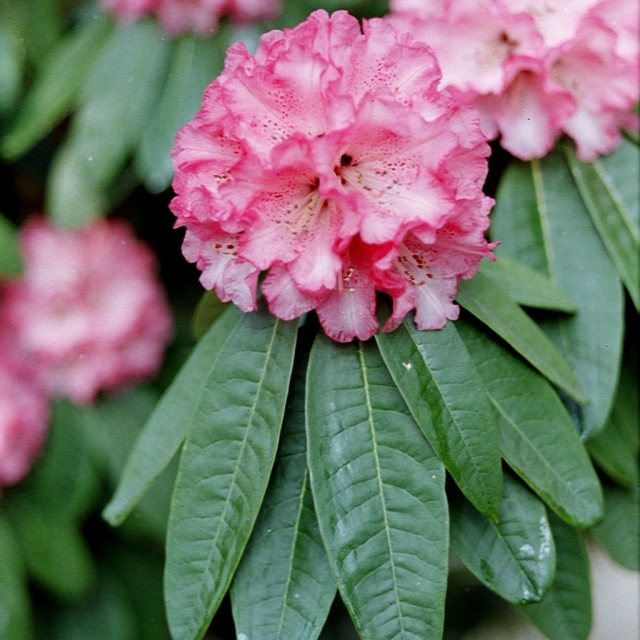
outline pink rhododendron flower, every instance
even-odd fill
[[[0,317],[0,402],[0,487],[16,484],[28,474],[34,460],[39,454],[46,439],[49,414],[47,395],[24,365],[14,347],[11,332]],[[0,299],[0,305],[5,308]]]
[[[544,156],[564,133],[575,141],[578,158],[586,162],[614,150],[620,141],[620,129],[638,126],[630,110],[640,97],[638,40],[640,21],[640,4],[623,0],[569,0],[562,2],[547,0],[489,0],[480,4],[469,0],[441,0],[425,3],[409,0],[391,0],[391,21],[399,28],[410,32],[434,50],[443,71],[442,86],[448,88],[460,99],[479,108],[483,118],[483,128],[492,138],[501,135],[502,146],[519,158],[526,160]]]
[[[222,16],[227,16],[238,22],[250,22],[276,16],[280,7],[280,0],[99,0],[102,7],[120,21],[126,23],[135,21],[152,14],[156,16],[163,30],[172,38],[187,31],[203,37],[213,34]]]
[[[7,287],[7,313],[22,357],[28,360],[49,394],[64,396],[78,403],[89,403],[100,390],[109,390],[152,376],[159,368],[171,331],[171,318],[164,295],[154,274],[155,261],[149,249],[135,239],[129,227],[122,222],[101,221],[81,230],[56,229],[41,219],[32,219],[23,227],[21,239],[25,272],[20,278]]]
[[[288,320],[315,309],[326,333],[335,340],[367,339],[377,331],[376,291],[390,295],[395,306],[384,329],[393,330],[413,307],[419,329],[437,329],[459,314],[453,302],[459,280],[473,276],[481,258],[492,255],[484,234],[492,201],[482,194],[489,150],[475,111],[460,104],[438,88],[441,73],[429,49],[380,19],[360,22],[342,10],[331,15],[319,10],[295,29],[264,34],[253,57],[241,43],[230,48],[223,73],[207,88],[200,111],[178,134],[173,156],[176,172],[171,208],[186,231],[183,254],[202,270],[201,283],[246,312],[256,308],[256,289],[260,272],[267,272],[261,286],[272,314]]]

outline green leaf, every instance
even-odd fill
[[[234,306],[230,306],[216,324],[211,327],[198,343],[192,353],[160,400],[143,429],[127,461],[115,494],[103,511],[103,517],[114,526],[121,524],[153,483],[168,465],[184,441],[207,382],[216,367],[225,366],[220,354],[227,354],[231,337],[244,320],[243,314]]]
[[[570,366],[541,330],[517,304],[512,301],[504,291],[483,273],[479,273],[471,280],[461,282],[458,290],[457,302],[505,340],[508,344],[546,377],[578,402],[586,402],[581,388]]]
[[[145,131],[135,159],[135,168],[137,173],[144,181],[146,187],[153,192],[159,192],[169,187],[173,174],[171,159],[171,151],[177,130],[193,117],[200,105],[204,89],[221,69],[225,51],[229,43],[229,27],[217,31],[215,38],[208,39],[186,36],[176,41],[173,47],[167,79],[156,111]]]
[[[569,362],[589,403],[574,409],[584,438],[602,429],[609,413],[615,391],[621,355],[623,319],[623,302],[622,289],[616,272],[595,230],[562,155],[551,154],[542,161],[533,161],[527,164],[515,163],[508,167],[502,179],[492,219],[492,236],[505,241],[498,250],[538,270],[571,295],[578,308],[576,315],[542,320],[541,325]]]
[[[47,187],[46,210],[58,224],[68,226],[82,225],[108,209],[107,188],[122,168],[127,157],[137,145],[154,111],[165,75],[170,45],[161,35],[152,21],[145,21],[114,30],[109,36],[81,88],[79,97],[80,105],[71,125],[68,137],[54,159]]]
[[[339,345],[321,336],[312,348],[307,379],[307,431],[312,489],[322,537],[342,597],[363,640],[413,639],[426,640],[441,638],[447,573],[448,539],[448,516],[444,487],[445,471],[411,417],[374,344]]]
[[[417,331],[410,321],[406,321],[394,332],[376,335],[376,340],[385,363],[417,424],[462,491],[478,510],[495,519],[498,515],[502,493],[502,474],[495,416],[487,399],[484,388],[467,350],[452,322],[440,331]]]
[[[543,504],[516,481],[506,476],[500,514],[496,524],[476,511],[470,503],[462,498],[451,503],[451,548],[477,578],[493,591],[510,602],[522,604],[540,600],[549,588],[553,580],[555,569],[555,551],[551,531]]]
[[[559,287],[537,271],[501,254],[495,262],[482,261],[479,271],[492,280],[516,303],[529,307],[554,310],[572,313],[576,311],[575,302]]]
[[[5,638],[13,640],[29,640],[34,637],[31,620],[31,606],[27,582],[27,573],[23,561],[21,550],[10,521],[0,506],[0,568],[0,600],[1,604],[0,625],[0,638]]]
[[[51,53],[44,58],[44,63],[33,84],[23,100],[14,120],[6,135],[0,143],[0,150],[5,159],[14,160],[23,154],[52,129],[70,109],[82,83],[101,48],[109,29],[109,21],[105,18],[92,15],[67,36],[59,42]]]
[[[627,569],[640,571],[640,548],[638,544],[638,533],[640,529],[640,491],[637,486],[626,489],[612,486],[605,488],[605,511],[603,520],[590,531],[596,539],[607,551],[614,560]]]
[[[237,636],[265,640],[314,640],[319,636],[335,595],[336,587],[320,535],[311,492],[306,457],[307,453],[304,408],[304,370],[301,366],[294,376],[285,417],[279,450],[271,481],[252,535],[231,587],[232,606]]]
[[[640,208],[640,199],[638,191],[640,180],[640,158],[637,147],[627,142],[614,154],[606,165],[598,160],[587,164],[578,161],[572,148],[567,145],[562,145],[566,160],[584,203],[616,269],[620,278],[625,285],[637,310],[640,310],[640,228],[636,222],[634,212]],[[629,185],[635,185],[635,197],[630,198],[629,203],[619,191],[608,170]]]
[[[587,447],[591,455],[599,467],[613,480],[624,486],[636,485],[640,483],[640,471],[638,467],[638,459],[640,452],[640,434],[638,430],[638,408],[640,404],[640,396],[638,388],[637,364],[628,363],[629,366],[623,366],[614,405],[604,429],[587,441]],[[628,354],[630,358],[637,357],[635,351]]]
[[[20,94],[24,59],[20,32],[11,12],[5,4],[0,4],[0,116],[7,114],[12,110]]]
[[[4,216],[0,213],[0,277],[15,276],[21,272],[22,266],[18,235],[18,231],[14,225]]]
[[[579,532],[556,518],[551,518],[552,530],[556,548],[556,559],[557,563],[555,579],[552,587],[541,602],[520,606],[519,610],[530,620],[551,640],[587,640],[591,627],[591,600],[589,563],[583,538]]]
[[[200,298],[192,317],[191,329],[194,337],[198,340],[207,330],[224,312],[229,303],[224,303],[219,299],[214,291],[206,291]]]
[[[170,628],[174,638],[201,638],[228,587],[250,535],[264,495],[275,456],[284,411],[296,340],[297,322],[285,323],[264,312],[244,315],[218,356],[218,364],[208,375],[193,414],[188,435],[183,450],[173,498],[168,530],[165,578],[165,598]]]
[[[557,395],[546,381],[529,367],[469,323],[460,319],[456,324],[481,376],[497,414],[502,453],[509,465],[557,514],[572,525],[582,527],[590,526],[602,516],[602,493],[598,479],[586,451],[566,410]]]

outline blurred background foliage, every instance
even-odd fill
[[[315,8],[346,9],[361,17],[384,15],[388,4],[380,0],[285,0],[282,16],[265,24],[243,28],[224,22],[213,38],[203,40],[188,36],[168,40],[151,19],[119,28],[92,3],[79,0],[0,0],[0,213],[0,266],[3,276],[18,272],[20,267],[12,236],[27,217],[41,211],[60,226],[80,226],[99,216],[125,216],[160,257],[161,276],[168,291],[177,325],[176,336],[160,376],[148,385],[102,398],[95,406],[83,409],[61,401],[54,406],[48,443],[32,473],[21,485],[5,490],[0,499],[0,639],[17,640],[32,638],[111,640],[159,640],[168,637],[162,595],[162,572],[165,529],[175,469],[172,464],[122,527],[115,529],[105,525],[99,513],[113,492],[133,443],[158,399],[210,320],[211,307],[202,304],[192,326],[192,314],[202,293],[195,270],[180,254],[180,234],[172,233],[173,217],[168,210],[172,173],[170,152],[177,129],[192,117],[199,106],[203,89],[220,70],[229,44],[240,39],[253,46],[263,30],[296,25]],[[604,430],[588,442],[588,450],[598,466],[605,493],[605,519],[591,530],[592,536],[622,565],[637,569],[637,387],[637,337],[627,331],[624,370],[613,411]],[[482,620],[503,614],[505,605],[453,558],[448,592],[445,639],[461,638]],[[336,600],[322,636],[324,640],[357,638],[343,605]],[[226,599],[213,622],[209,638],[234,638],[229,604]],[[526,176],[503,185],[502,210],[510,210],[509,185],[517,192]],[[507,159],[498,152],[493,159],[493,187]],[[569,530],[557,543],[580,546],[567,526],[555,521],[555,528]],[[632,304],[627,304],[628,327],[638,327]],[[540,311],[535,319],[552,323],[547,311]],[[506,216],[497,212],[496,238]]]

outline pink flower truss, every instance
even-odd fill
[[[280,0],[99,0],[102,7],[122,22],[129,23],[151,14],[155,15],[166,34],[173,37],[189,31],[204,38],[215,32],[221,16],[228,16],[237,22],[250,22],[276,16],[280,7]]]
[[[483,117],[483,128],[492,138],[501,134],[501,145],[523,161],[544,156],[564,133],[575,140],[579,159],[589,161],[614,150],[620,141],[620,128],[636,126],[636,119],[629,113],[639,97],[639,62],[638,43],[640,19],[640,4],[623,0],[490,0],[480,3],[470,0],[440,0],[424,4],[415,0],[391,0],[392,22],[432,47],[442,68],[442,86],[448,88],[462,100],[479,108]]]
[[[171,332],[171,319],[164,295],[154,275],[155,260],[148,248],[134,238],[130,228],[122,222],[100,221],[84,229],[68,231],[54,228],[41,219],[32,219],[23,227],[21,239],[25,271],[21,278],[9,285],[7,295],[7,314],[23,358],[31,363],[48,393],[67,397],[78,403],[90,403],[100,390],[112,390],[128,383],[148,378],[158,370]]]
[[[13,346],[11,333],[0,319],[0,329],[3,333],[0,337],[0,488],[15,484],[25,477],[42,448],[46,438],[49,414],[47,397],[44,391],[24,366]]]
[[[176,172],[171,208],[186,231],[183,254],[202,270],[201,284],[247,312],[256,308],[256,288],[260,272],[267,271],[261,287],[272,314],[288,320],[315,309],[326,333],[335,340],[367,339],[377,331],[376,290],[390,295],[395,307],[384,329],[393,330],[413,307],[419,329],[437,329],[460,312],[453,302],[459,280],[473,276],[482,257],[492,256],[484,236],[492,201],[481,193],[489,149],[474,112],[437,89],[441,74],[430,51],[382,20],[360,22],[342,10],[331,15],[319,10],[295,29],[264,34],[254,57],[240,43],[230,48],[223,73],[207,88],[200,111],[178,134],[173,156]]]

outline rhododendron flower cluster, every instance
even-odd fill
[[[172,38],[187,31],[203,37],[209,36],[216,31],[220,18],[226,16],[239,23],[251,22],[276,16],[280,8],[280,0],[100,0],[101,6],[118,20],[125,23],[136,21],[147,15],[155,15],[165,33]]]
[[[578,157],[583,161],[593,161],[598,155],[612,152],[620,142],[620,129],[638,125],[630,110],[639,98],[639,52],[640,4],[624,0],[489,0],[480,3],[469,0],[437,0],[430,2],[415,0],[391,0],[392,22],[432,47],[442,68],[442,86],[451,89],[460,99],[479,107],[483,117],[483,127],[492,138],[501,135],[501,145],[519,158],[526,160],[544,156],[564,133],[575,141]]]
[[[26,476],[34,460],[40,452],[46,438],[49,413],[47,396],[33,374],[18,357],[11,343],[11,332],[6,331],[6,327],[0,326],[0,398],[0,488],[17,483]]]
[[[135,239],[126,223],[101,221],[80,230],[55,229],[42,219],[32,219],[23,227],[21,239],[24,267],[24,275],[7,285],[2,314],[17,357],[28,363],[42,388],[50,395],[67,397],[77,403],[90,403],[99,391],[113,389],[151,376],[158,370],[171,332],[171,318],[165,298],[154,273],[154,259],[150,249]]]
[[[476,111],[460,104],[438,88],[441,73],[430,50],[382,19],[359,22],[343,10],[330,15],[318,10],[297,28],[264,34],[253,57],[241,43],[230,48],[223,73],[207,88],[199,113],[179,132],[173,154],[176,171],[172,209],[186,233],[182,252],[200,267],[202,284],[247,312],[256,307],[256,288],[261,272],[267,272],[260,286],[273,315],[289,320],[315,309],[326,333],[337,342],[369,338],[377,331],[376,291],[389,295],[394,309],[384,328],[391,331],[414,308],[419,329],[438,329],[460,312],[453,302],[459,280],[473,276],[481,258],[491,256],[491,247],[484,238],[492,201],[482,194],[489,150]]]

